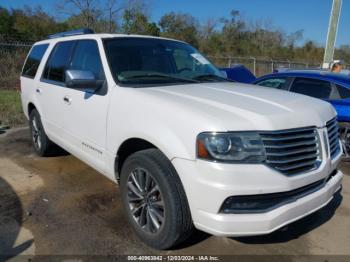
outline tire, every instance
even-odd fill
[[[35,109],[33,109],[30,113],[29,118],[29,122],[30,132],[34,149],[36,153],[37,154],[42,157],[55,155],[58,149],[58,146],[53,143],[47,136],[45,132],[44,128],[42,124],[41,119],[39,112]]]
[[[346,162],[349,162],[350,160],[350,124],[346,122],[340,122],[339,125],[339,132],[343,153],[342,160]]]
[[[127,219],[138,236],[148,245],[156,249],[168,249],[177,245],[186,240],[191,234],[193,230],[193,225],[186,196],[180,180],[173,166],[166,156],[156,149],[147,149],[135,153],[128,157],[123,165],[121,173],[120,186],[122,201],[127,215]]]

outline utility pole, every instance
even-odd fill
[[[342,0],[333,0],[332,8],[331,13],[328,30],[327,41],[325,49],[324,59],[323,64],[323,68],[327,69],[329,68],[329,64],[333,61],[335,45],[336,38],[337,34],[340,15],[342,3]]]

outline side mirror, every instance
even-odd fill
[[[65,82],[66,86],[70,88],[85,89],[91,89],[95,91],[101,87],[102,87],[104,81],[102,80],[97,80],[93,73],[91,71],[79,70],[66,70],[65,75]]]

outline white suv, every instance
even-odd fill
[[[242,236],[268,234],[325,206],[340,188],[343,174],[336,169],[342,153],[339,145],[336,114],[331,105],[325,102],[301,95],[227,81],[214,66],[195,49],[184,42],[161,38],[133,35],[95,34],[88,30],[80,30],[57,34],[33,46],[24,65],[21,80],[23,110],[28,118],[35,151],[41,156],[52,154],[57,145],[79,158],[112,180],[119,183],[122,200],[129,222],[141,239],[154,248],[163,249],[169,248],[185,240],[194,228],[219,236]]]

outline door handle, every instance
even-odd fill
[[[40,94],[42,91],[39,87],[38,89],[37,87],[36,92]]]
[[[71,104],[72,100],[69,96],[65,96],[63,99],[65,103],[70,104]]]

